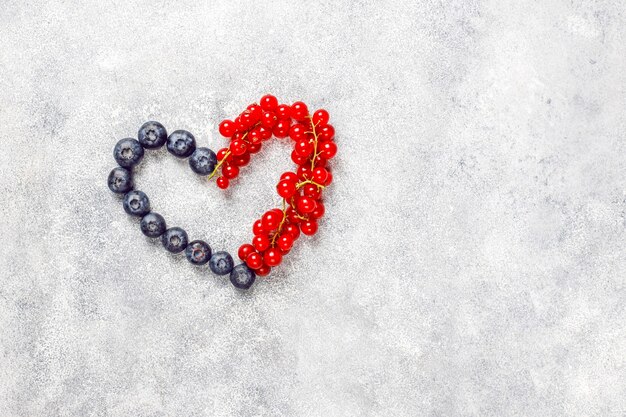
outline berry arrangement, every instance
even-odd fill
[[[321,192],[334,180],[327,163],[336,155],[337,147],[334,141],[334,127],[330,125],[328,111],[320,109],[311,114],[305,104],[299,100],[291,105],[280,104],[273,95],[264,95],[258,103],[250,104],[235,120],[224,120],[219,125],[219,133],[229,140],[229,145],[215,153],[207,147],[196,147],[195,137],[189,132],[177,129],[168,136],[165,126],[153,121],[146,122],[139,130],[137,139],[129,138],[120,140],[114,147],[114,157],[119,166],[112,170],[108,178],[109,188],[115,193],[124,194],[123,207],[128,214],[141,217],[140,228],[147,237],[160,238],[165,249],[173,253],[183,252],[191,264],[202,265],[208,263],[211,270],[218,275],[230,274],[230,281],[236,288],[247,289],[254,283],[256,276],[266,276],[281,263],[301,234],[311,236],[318,231],[318,220],[326,214]],[[167,228],[163,216],[151,211],[148,197],[141,191],[133,189],[132,168],[142,160],[146,149],[156,149],[165,145],[169,152],[179,158],[188,158],[191,169],[198,174],[208,176],[209,180],[216,177],[217,187],[227,189],[239,175],[241,170],[272,136],[281,139],[290,138],[295,146],[290,157],[297,166],[296,172],[283,172],[275,189],[282,200],[281,208],[274,208],[266,212],[252,224],[253,239],[239,247],[238,256],[242,263],[236,266],[231,255],[224,251],[214,253],[206,242],[200,240],[188,241],[187,233],[179,227]]]

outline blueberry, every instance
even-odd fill
[[[196,147],[195,139],[193,135],[189,132],[184,130],[176,130],[170,134],[167,140],[167,148],[170,153],[179,158],[186,158],[190,156],[194,151]]]
[[[118,141],[114,148],[114,158],[120,166],[127,168],[131,168],[140,162],[144,155],[144,150],[140,143],[136,140],[131,138],[125,138]]]
[[[255,281],[256,275],[247,265],[242,263],[234,267],[230,275],[230,280],[233,285],[237,288],[246,290],[250,288]]]
[[[195,150],[191,156],[189,160],[189,164],[192,170],[196,173],[202,175],[208,175],[212,173],[217,163],[217,159],[216,155],[213,151],[208,148],[200,147]]]
[[[141,191],[137,190],[127,192],[124,197],[123,204],[124,209],[128,214],[136,216],[143,216],[150,212],[150,205],[149,200],[145,193]]]
[[[165,128],[161,123],[154,121],[148,121],[142,125],[138,132],[138,138],[140,143],[144,148],[148,149],[152,149],[159,148],[164,145],[167,140],[167,132]]]
[[[211,249],[209,245],[205,242],[200,240],[196,240],[189,243],[185,250],[185,254],[189,262],[195,265],[203,265],[207,263],[211,257]]]
[[[131,190],[132,190],[134,185],[133,182],[131,171],[125,168],[121,167],[115,167],[110,173],[108,177],[108,186],[112,192],[117,193],[126,193]]]
[[[230,254],[224,251],[220,251],[213,254],[210,259],[209,264],[210,268],[215,274],[220,275],[225,275],[231,272],[234,264],[233,259]]]
[[[161,237],[162,243],[166,250],[173,253],[178,253],[184,250],[188,243],[188,237],[186,232],[182,229],[178,227],[173,227],[166,230],[165,232]]]
[[[140,224],[141,230],[143,234],[149,237],[155,238],[161,236],[166,230],[166,223],[164,218],[159,213],[151,212],[142,217]]]

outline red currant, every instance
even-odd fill
[[[262,226],[264,230],[268,231],[272,231],[278,228],[279,225],[283,218],[283,214],[279,210],[279,214],[272,210],[265,213],[262,217]]]
[[[298,214],[292,207],[288,207],[287,211],[286,212],[287,218],[290,223],[296,224],[301,222],[301,220]]]
[[[271,270],[270,266],[264,265],[262,267],[258,268],[255,272],[256,275],[259,276],[268,276]]]
[[[281,120],[278,120],[276,124],[273,129],[273,134],[278,138],[282,138],[280,139],[287,137],[289,134],[290,129],[291,125],[291,120],[289,119],[285,119]]]
[[[325,184],[326,180],[328,176],[328,172],[325,168],[321,167],[317,167],[313,170],[312,177],[313,181],[319,184]]]
[[[303,193],[304,195],[313,199],[316,200],[321,196],[321,192],[318,186],[308,183],[303,186]]]
[[[231,163],[239,167],[247,165],[250,161],[250,154],[246,152],[246,153],[243,154],[238,156],[234,156],[232,159]]]
[[[315,158],[314,163],[315,167],[325,167],[327,163],[326,159],[320,154],[318,154]]]
[[[319,125],[323,125],[327,124],[329,120],[329,116],[328,112],[324,109],[319,109],[313,114],[312,119],[313,123],[317,126]]]
[[[219,189],[224,189],[228,188],[229,184],[229,180],[226,178],[222,176],[221,176],[217,178],[216,183]]]
[[[332,159],[336,154],[337,150],[337,146],[334,142],[330,141],[324,141],[318,147],[320,151],[322,156],[327,159]]]
[[[262,252],[266,250],[270,246],[270,242],[269,238],[267,234],[258,234],[260,235],[255,235],[252,241],[253,246],[254,246],[257,251]]]
[[[255,144],[259,143],[263,141],[263,136],[262,138],[260,130],[259,128],[255,128],[248,133],[247,139],[251,144]]]
[[[236,133],[236,127],[233,121],[226,119],[221,122],[219,126],[219,132],[222,136],[230,138],[231,137]]]
[[[262,109],[258,104],[254,103],[247,107],[248,112],[251,114],[252,118],[255,122],[259,120],[261,118],[262,110]]]
[[[250,244],[242,244],[239,249],[238,252],[238,257],[243,261],[245,261],[247,256],[251,253],[255,251],[254,247]]]
[[[247,128],[252,126],[258,120],[254,120],[254,118],[252,114],[248,111],[244,111],[240,116],[241,125],[245,127],[247,130]]]
[[[297,154],[303,157],[308,157],[313,151],[314,146],[308,139],[298,140],[294,149]]]
[[[298,169],[298,174],[299,178],[304,179],[306,180],[311,178],[312,175],[310,167],[302,165]]]
[[[258,144],[252,144],[248,146],[248,150],[250,154],[254,154],[258,153],[261,149],[262,145],[261,143],[256,143]]]
[[[294,242],[294,239],[292,235],[288,233],[282,233],[278,238],[276,243],[279,248],[284,252],[290,250]]]
[[[291,154],[291,158],[294,163],[298,165],[301,165],[305,163],[307,159],[306,157],[303,157],[298,154],[294,149]]]
[[[275,96],[271,95],[266,95],[262,97],[260,101],[260,105],[262,109],[268,111],[272,111],[278,106],[278,102]]]
[[[262,221],[259,219],[260,220],[256,220],[253,225],[253,233],[255,236],[258,235],[262,234],[265,232],[262,225]]]
[[[239,169],[237,166],[229,164],[224,164],[222,167],[222,174],[225,178],[230,179],[232,179],[236,178],[239,174]]]
[[[295,119],[300,121],[305,119],[308,114],[308,109],[305,103],[304,103],[300,101],[293,103],[291,107],[291,117]]]
[[[302,214],[306,214],[310,213],[314,210],[316,205],[315,200],[309,197],[303,196],[296,201],[296,208],[298,212]]]
[[[230,150],[233,155],[238,156],[244,154],[246,151],[248,146],[246,142],[242,140],[236,139],[231,142],[230,146]]]
[[[280,178],[281,182],[283,180],[289,181],[296,182],[298,178],[296,174],[293,172],[288,171],[283,173]]]
[[[260,135],[261,139],[265,141],[266,140],[270,139],[272,135],[272,129],[269,129],[263,126],[259,126],[258,128]]]
[[[323,140],[328,141],[332,140],[334,137],[335,131],[332,125],[328,124],[323,126],[317,128],[317,130],[318,136]]]
[[[296,123],[291,126],[289,131],[289,135],[292,140],[297,141],[306,138],[306,132],[307,130],[305,126],[299,123]]]
[[[296,183],[292,181],[283,180],[278,183],[277,187],[277,191],[280,196],[285,199],[289,199],[290,198],[295,194],[296,190]]]
[[[234,121],[235,126],[237,131],[240,132],[244,132],[246,129],[247,131],[247,124],[246,126],[239,115]]]
[[[245,260],[245,262],[250,268],[255,270],[263,266],[263,259],[262,255],[257,252],[253,252],[249,253]]]
[[[318,219],[324,216],[325,212],[325,207],[323,203],[321,201],[317,201],[315,209],[311,212],[310,217],[313,219]]]
[[[261,121],[261,125],[269,129],[273,128],[277,121],[277,117],[275,115],[272,111],[266,111],[262,113]]]
[[[276,248],[271,248],[266,251],[265,252],[263,256],[263,260],[266,265],[272,267],[276,266],[280,264],[282,260],[282,255],[280,250]]]
[[[222,161],[226,156],[226,155],[229,151],[228,148],[223,148],[219,150],[216,155],[218,161]],[[230,154],[229,157],[228,156],[227,161],[230,157]]]
[[[298,239],[300,235],[300,229],[297,224],[290,223],[285,226],[283,230],[285,234],[288,234],[292,236],[293,240],[294,241]]]
[[[318,225],[316,221],[314,220],[308,220],[304,222],[303,222],[300,227],[303,234],[310,236],[315,234],[316,233],[318,229]]]
[[[279,119],[289,119],[291,116],[291,111],[290,106],[289,106],[285,104],[281,104],[277,106],[275,111],[278,118]]]
[[[323,185],[327,186],[331,184],[333,179],[332,173],[330,172],[328,172],[328,175],[326,181]]]

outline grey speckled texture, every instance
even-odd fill
[[[91,1],[87,2],[3,0],[0,6],[0,228],[0,416],[624,416],[626,412],[626,6],[623,1],[499,1],[291,2]],[[260,280],[248,294],[235,291],[225,277],[218,278],[149,242],[105,185],[116,140],[134,135],[145,120],[160,120],[169,130],[186,129],[195,134],[199,146],[221,147],[216,124],[268,91],[285,101],[305,100],[311,106],[329,109],[341,151],[334,166],[336,180],[327,196],[327,214],[317,238],[302,240],[270,279]],[[135,181],[171,226],[184,226],[192,239],[206,239],[215,250],[235,251],[239,243],[250,238],[252,219],[278,202],[273,190],[279,173],[290,166],[286,141],[266,147],[226,196],[164,151],[147,154]]]

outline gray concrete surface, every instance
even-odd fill
[[[0,416],[626,416],[626,4],[622,1],[421,1],[289,2],[41,1],[3,0],[0,5],[0,228]],[[268,91],[289,102],[299,99],[330,111],[340,150],[319,236],[301,242],[275,274],[244,295],[203,268],[194,268],[146,239],[105,186],[114,142],[135,132],[148,119],[194,132],[202,146],[221,147],[216,125]],[[249,237],[253,218],[278,202],[273,190],[279,173],[290,167],[287,143],[277,142],[265,149],[226,196],[164,152],[146,157],[136,181],[167,220],[220,249],[233,251]]]

